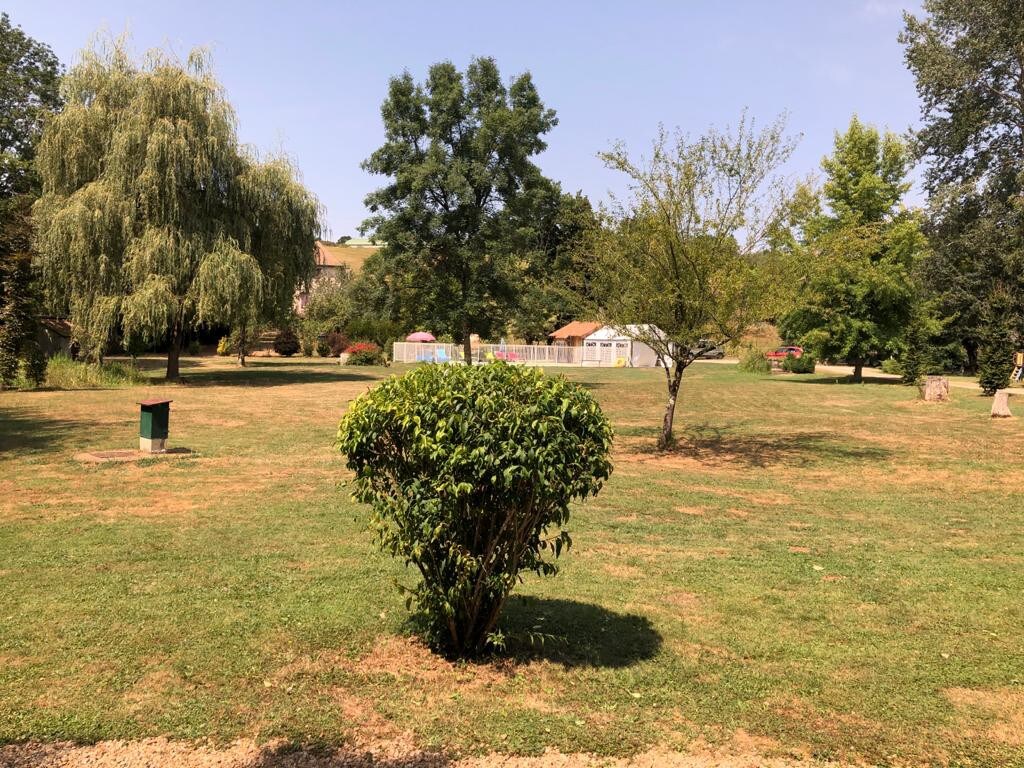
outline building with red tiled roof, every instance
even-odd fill
[[[588,336],[602,328],[603,324],[598,322],[574,321],[548,335],[554,344],[562,344],[573,347],[583,346],[583,340]]]

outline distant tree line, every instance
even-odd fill
[[[987,391],[1005,384],[1024,331],[1024,27],[1016,4],[1000,0],[926,0],[922,15],[906,14],[901,40],[921,100],[922,128],[911,135],[894,135],[852,118],[822,163],[822,181],[785,182],[778,172],[794,147],[781,121],[762,128],[744,116],[735,128],[692,137],[661,131],[644,158],[617,144],[600,159],[629,179],[630,196],[599,207],[544,175],[536,161],[558,121],[527,72],[505,80],[493,58],[474,58],[463,72],[447,61],[433,65],[420,83],[408,72],[392,79],[381,110],[385,140],[362,166],[385,181],[367,196],[362,232],[384,245],[359,272],[314,286],[304,318],[292,314],[294,292],[310,285],[322,212],[286,157],[260,158],[238,144],[232,111],[203,54],[182,62],[158,51],[136,63],[117,42],[87,53],[66,75],[48,47],[28,38],[3,14],[0,32],[4,55],[0,143],[0,382],[40,371],[32,320],[44,313],[68,317],[84,353],[97,358],[115,342],[128,349],[162,344],[169,350],[167,374],[176,377],[181,344],[199,328],[224,327],[243,339],[268,326],[295,329],[305,352],[332,351],[326,336],[384,344],[421,327],[461,344],[468,358],[471,335],[539,342],[568,319],[597,319],[619,327],[641,326],[664,361],[668,401],[662,443],[671,444],[673,411],[683,372],[705,344],[737,343],[754,321],[774,320],[786,341],[801,344],[818,358],[851,364],[857,380],[866,366],[888,361],[912,384],[931,371],[979,372]],[[915,210],[906,204],[910,170],[923,162],[927,207]]]

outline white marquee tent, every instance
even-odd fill
[[[654,325],[629,325],[619,328],[605,325],[584,338],[582,364],[586,366],[645,367],[655,367],[661,364],[654,349],[636,338],[646,336],[655,335],[663,337],[663,332]]]

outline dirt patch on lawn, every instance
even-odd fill
[[[703,516],[705,512],[704,508],[696,506],[678,506],[674,508],[676,512],[684,515],[695,516]]]
[[[377,712],[372,703],[340,688],[332,690],[332,695],[346,721],[352,729],[351,735],[354,747],[363,752],[378,753],[415,753],[415,737],[411,731],[404,731]]]
[[[674,591],[664,595],[659,605],[654,609],[690,625],[706,623],[711,617],[711,613],[706,607],[700,597],[695,593],[683,591]]]
[[[600,567],[604,572],[613,577],[619,579],[638,580],[644,577],[645,573],[640,569],[633,566],[618,564],[606,564]]]
[[[995,721],[983,730],[983,735],[993,741],[1013,746],[1024,746],[1024,690],[1005,688],[990,690],[963,688],[952,688],[945,691],[946,698],[962,713],[970,717],[979,715]]]
[[[172,670],[165,668],[158,668],[148,672],[126,691],[124,695],[125,702],[132,713],[138,714],[150,709],[158,709],[166,705],[168,697],[172,696],[175,692],[186,692],[193,687]]]
[[[7,768],[158,768],[173,766],[177,768],[842,768],[842,764],[764,756],[755,752],[732,754],[724,752],[685,753],[655,749],[627,758],[603,758],[587,754],[566,754],[547,749],[542,755],[531,757],[496,754],[454,759],[440,753],[409,750],[402,740],[380,744],[370,748],[349,747],[334,749],[296,747],[282,740],[259,745],[252,741],[239,741],[222,749],[159,738],[138,741],[109,741],[87,746],[78,746],[66,743],[9,745],[0,747],[0,764]]]
[[[714,487],[695,486],[688,489],[688,491],[741,500],[757,505],[778,506],[790,504],[794,501],[790,494],[771,490],[751,491]]]
[[[868,742],[878,743],[882,740],[883,727],[880,723],[857,713],[832,710],[821,710],[810,702],[800,697],[780,697],[770,702],[771,708],[782,718],[791,722],[800,730],[809,729],[817,733],[825,743],[841,745],[851,733],[856,733]]]
[[[387,675],[401,681],[450,691],[454,689],[465,691],[485,687],[504,682],[533,665],[516,664],[512,659],[477,663],[460,663],[450,661],[435,653],[417,639],[408,637],[385,637],[379,639],[371,651],[363,656],[355,658],[333,653],[323,653],[314,657],[302,656],[281,667],[267,681],[267,685],[288,685],[297,678],[336,669],[362,676]]]
[[[666,594],[664,598],[665,603],[677,609],[682,615],[693,616],[702,614],[701,599],[697,594],[691,592],[679,591]]]
[[[734,465],[727,460],[720,458],[716,460],[708,457],[690,455],[680,452],[658,452],[650,448],[645,448],[646,444],[638,441],[632,445],[622,440],[624,444],[612,454],[617,468],[639,465],[639,472],[644,473],[650,472],[650,468],[699,472],[706,472],[710,466],[718,473],[740,475],[745,468],[738,464]]]
[[[441,684],[447,687],[456,687],[463,689],[484,687],[507,680],[517,672],[517,666],[512,660],[501,660],[491,663],[460,663],[448,661],[432,651],[424,644],[415,638],[403,637],[386,637],[379,640],[369,654],[349,664],[350,671],[362,674],[387,674],[400,678],[410,679],[420,683]]]
[[[786,482],[801,491],[819,491],[825,487],[832,492],[848,489],[865,489],[908,488],[922,494],[963,494],[967,492],[1016,491],[1024,482],[1024,472],[1003,467],[990,471],[975,468],[968,472],[962,469],[935,467],[917,463],[904,463],[882,466],[859,465],[855,472],[807,471],[801,476],[786,477]]]

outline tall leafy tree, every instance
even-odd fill
[[[371,215],[362,226],[387,245],[365,265],[387,290],[393,317],[428,323],[435,332],[452,333],[462,340],[467,362],[471,358],[470,334],[491,332],[515,302],[515,277],[519,271],[516,256],[509,247],[509,209],[545,182],[532,158],[547,147],[542,137],[556,125],[555,111],[545,108],[529,74],[518,75],[506,87],[493,58],[476,58],[462,74],[448,61],[431,66],[425,83],[417,84],[408,72],[391,80],[382,109],[386,140],[363,164],[365,170],[389,177],[388,183],[365,198]],[[401,317],[415,308],[415,318]]]
[[[1024,79],[1024,9],[1018,0],[926,0],[922,17],[906,13],[903,35],[907,64],[915,77],[921,102],[922,126],[916,136],[917,152],[926,161],[925,184],[931,200],[928,232],[934,249],[924,265],[924,273],[944,315],[950,316],[949,334],[963,345],[968,368],[976,368],[981,335],[988,335],[993,303],[1008,314],[1007,321],[1018,339],[1024,336]]]
[[[24,364],[27,377],[38,385],[45,373],[45,361],[37,337],[37,317],[39,309],[31,263],[31,226],[28,208],[31,202],[29,195],[24,194],[0,201],[0,303],[0,389],[17,381],[20,366]]]
[[[39,311],[30,252],[31,230],[30,207],[39,190],[39,182],[32,165],[44,120],[61,106],[58,88],[60,73],[59,62],[49,47],[29,37],[3,13],[0,17],[0,387],[11,384],[17,376],[20,364],[24,362],[30,377],[38,380],[42,375],[42,353],[36,339],[36,317]]]
[[[296,287],[309,278],[315,267],[315,239],[319,231],[319,205],[284,157],[264,161],[239,147],[233,113],[205,55],[197,50],[185,64],[159,51],[151,52],[141,64],[133,61],[119,42],[102,51],[87,51],[65,78],[66,109],[45,128],[37,159],[44,192],[35,207],[41,268],[52,304],[67,309],[84,348],[100,355],[113,327],[120,321],[126,336],[168,341],[167,378],[178,378],[181,342],[189,326],[205,322],[252,328],[260,319],[275,319],[289,312]]]
[[[574,318],[578,303],[570,290],[571,285],[585,291],[585,282],[577,272],[580,267],[576,255],[585,242],[587,235],[597,223],[598,217],[588,198],[580,192],[573,194],[565,193],[557,182],[547,182],[540,185],[510,210],[510,236],[508,244],[517,267],[515,304],[508,310],[507,327],[510,333],[529,342],[545,341],[549,333]]]
[[[675,410],[684,371],[704,350],[739,339],[750,326],[780,312],[783,260],[771,246],[790,208],[791,188],[777,172],[791,154],[795,143],[785,137],[782,119],[760,131],[745,116],[734,133],[712,130],[696,140],[660,131],[648,159],[633,160],[623,145],[601,155],[607,166],[626,175],[631,182],[632,198],[615,202],[581,253],[580,276],[586,276],[584,299],[590,313],[653,348],[664,367],[668,396],[659,439],[660,448],[672,446]]]
[[[996,391],[1009,385],[1013,367],[1013,357],[1010,352],[1015,330],[1012,326],[1010,310],[1012,298],[1009,292],[998,285],[989,296],[982,314],[979,330],[978,375],[979,383],[984,394],[993,396]]]
[[[0,18],[0,199],[8,199],[20,194],[31,193],[37,190],[38,182],[32,167],[38,141],[45,119],[60,107],[59,86],[61,71],[58,59],[48,46],[33,39],[12,23],[7,13],[1,13]]]
[[[854,381],[861,381],[863,366],[893,346],[913,316],[916,294],[912,270],[927,247],[918,216],[901,205],[909,184],[906,179],[911,156],[905,142],[892,133],[883,133],[853,117],[846,132],[836,136],[834,153],[821,163],[827,177],[822,192],[828,211],[812,213],[804,225],[807,274],[798,308],[785,317],[779,327],[784,337],[798,340],[824,358],[847,361],[854,366]]]

